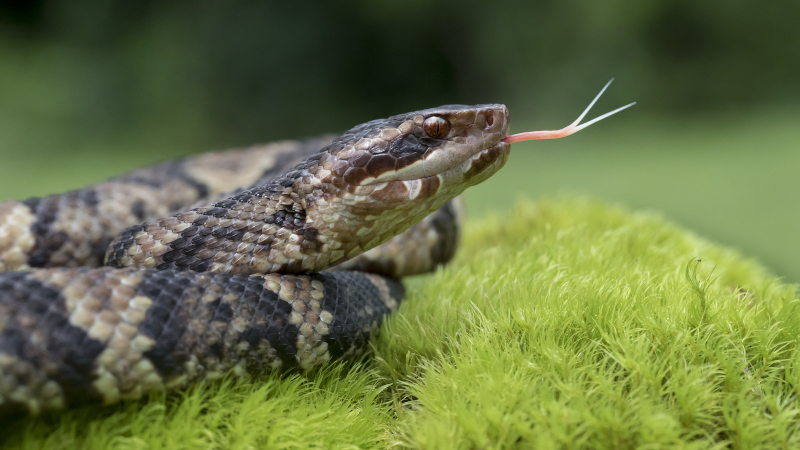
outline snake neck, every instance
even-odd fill
[[[305,161],[281,177],[263,186],[250,189],[217,203],[127,229],[113,241],[106,256],[106,264],[115,267],[125,267],[192,270],[219,273],[300,273],[324,270],[381,244],[410,227],[460,193],[464,188],[442,188],[440,178],[436,176],[415,180],[387,182],[360,186],[341,183],[334,169],[339,160],[329,153],[322,153]]]

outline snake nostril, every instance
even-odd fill
[[[494,114],[490,113],[486,115],[486,126],[487,128],[493,125],[494,119]]]

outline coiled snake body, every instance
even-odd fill
[[[404,293],[398,277],[428,271],[451,258],[456,245],[457,210],[449,200],[495,173],[508,158],[508,110],[502,105],[452,106],[414,112],[364,123],[338,137],[275,144],[201,156],[144,169],[75,192],[0,204],[0,416],[57,410],[86,402],[112,403],[141,397],[151,391],[179,389],[191,382],[231,371],[241,375],[296,368],[308,371],[332,359],[360,354],[385,315],[395,310]]]

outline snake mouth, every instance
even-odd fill
[[[510,153],[511,144],[501,141],[494,145],[478,152],[468,159],[457,168],[461,170],[463,182],[468,186],[472,186],[481,183],[491,176],[504,166]]]

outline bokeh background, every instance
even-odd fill
[[[497,1],[384,0],[380,1],[237,1],[1,0],[0,5],[0,201],[77,188],[152,162],[200,151],[340,131],[370,119],[447,103],[506,103],[513,116],[513,132],[559,128],[571,122],[610,77],[618,79],[595,108],[594,116],[634,100],[639,105],[565,140],[515,144],[510,163],[499,175],[466,193],[471,216],[509,209],[520,194],[534,198],[577,192],[657,212],[719,242],[740,248],[792,282],[800,281],[800,200],[796,183],[800,159],[800,1],[715,0]]]

